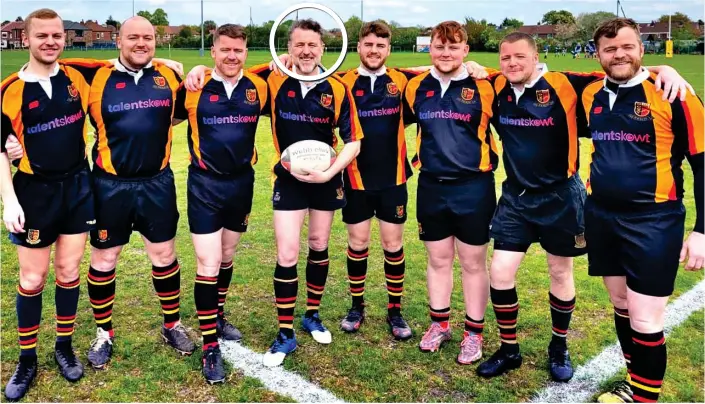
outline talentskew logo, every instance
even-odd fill
[[[158,100],[151,99],[132,102],[122,102],[115,104],[108,105],[108,112],[112,113],[138,109],[158,108],[165,107],[171,107],[173,101],[169,98]]]
[[[400,111],[400,107],[398,106],[393,108],[381,108],[369,110],[358,110],[358,116],[362,118],[371,117],[388,116],[398,114]]]
[[[651,142],[650,138],[651,134],[636,134],[630,133],[623,131],[612,131],[606,132],[592,131],[591,135],[593,140],[608,141],[619,141],[628,142],[647,143]]]
[[[75,123],[80,122],[84,115],[83,110],[71,115],[66,115],[61,118],[56,118],[48,122],[42,123],[29,127],[25,128],[25,132],[28,134],[34,134],[46,131],[65,126]]]
[[[202,117],[203,124],[208,125],[235,124],[256,123],[259,116],[255,115],[248,116],[246,115],[229,115],[231,116],[218,117],[214,116],[210,117]]]
[[[528,127],[550,127],[555,126],[553,117],[546,118],[542,119],[526,118],[511,118],[504,116],[499,116],[499,123],[503,125],[511,126]]]
[[[305,122],[322,124],[326,124],[330,123],[330,117],[320,118],[322,117],[317,117],[307,114],[300,114],[288,112],[284,112],[279,109],[278,114],[282,119],[293,121]]]
[[[463,114],[449,110],[443,110],[437,111],[429,110],[427,111],[423,111],[419,113],[419,119],[423,120],[440,119],[448,119],[457,120],[465,122],[471,122],[471,114],[467,113]]]

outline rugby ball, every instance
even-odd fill
[[[281,156],[281,164],[287,171],[301,175],[307,174],[308,170],[316,170],[325,171],[332,165],[336,158],[336,151],[330,146],[324,142],[313,140],[304,140],[292,144],[284,150]]]

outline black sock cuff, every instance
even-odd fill
[[[627,321],[629,317],[629,312],[627,308],[623,309],[613,306],[614,311],[615,315],[617,315],[621,317],[626,317]]]
[[[353,249],[349,244],[347,250],[347,255],[352,258],[359,259],[363,259],[368,257],[369,253],[369,248],[367,247],[363,249],[359,250],[357,250]]]
[[[632,338],[634,343],[638,345],[652,346],[657,346],[665,344],[665,340],[664,331],[660,331],[655,333],[641,333],[637,331],[632,328]]]
[[[404,251],[402,246],[398,251],[394,252],[389,252],[391,251],[384,250],[384,256],[387,258],[399,258],[404,256]]]
[[[501,305],[508,304],[513,304],[518,302],[518,297],[516,287],[509,289],[497,289],[490,287],[490,294],[492,303]]]
[[[67,282],[62,282],[57,279],[56,278],[55,282],[57,288],[66,289],[72,289],[80,285],[80,277],[79,277],[74,280]]]
[[[297,276],[297,266],[296,264],[292,266],[288,267],[284,267],[277,263],[275,268],[274,277],[279,279],[286,280],[294,280]]]
[[[90,278],[90,276],[97,277],[102,277],[100,278],[109,277],[115,275],[116,271],[116,268],[113,268],[107,271],[100,271],[91,266],[90,265],[88,274]]]
[[[450,313],[450,307],[438,309],[434,309],[433,307],[429,305],[429,310],[434,313],[443,314]]]
[[[468,321],[480,324],[484,324],[484,317],[478,320],[472,318],[466,314],[465,316],[465,320]]]
[[[328,250],[327,248],[323,250],[319,251],[313,249],[309,247],[308,258],[309,261],[320,261],[327,260],[329,257]]]

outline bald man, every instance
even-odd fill
[[[142,235],[147,255],[152,263],[152,279],[161,307],[164,319],[161,335],[165,342],[183,355],[189,355],[196,349],[180,322],[180,272],[174,243],[179,215],[176,204],[174,177],[169,165],[173,127],[187,117],[184,108],[185,91],[176,72],[158,61],[153,61],[155,50],[155,29],[148,20],[138,16],[127,20],[122,24],[118,39],[119,58],[113,66],[99,68],[95,72],[89,99],[89,115],[98,135],[92,153],[97,226],[91,232],[91,264],[88,275],[88,292],[97,327],[96,339],[92,342],[87,356],[90,364],[97,369],[103,369],[111,358],[114,335],[111,318],[115,294],[116,267],[119,255],[134,229]]]

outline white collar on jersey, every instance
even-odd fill
[[[324,79],[320,80],[311,82],[299,81],[301,88],[302,94],[302,98],[305,98],[306,94],[313,88],[317,85],[325,81],[327,79]],[[324,69],[320,66],[319,67],[319,73],[323,73]],[[292,66],[292,71],[296,73],[296,65]]]
[[[640,69],[640,72],[631,79],[625,82],[620,83],[610,78],[606,75],[603,80],[603,86],[604,90],[610,93],[614,94],[614,92],[607,87],[607,80],[614,83],[619,84],[619,88],[624,88],[633,87],[642,83],[647,80],[650,75],[648,70],[642,66]]]
[[[357,69],[358,74],[362,76],[373,77],[377,77],[385,75],[387,72],[386,66],[384,65],[379,69],[375,72],[370,71],[367,69],[361,64],[360,65]]]
[[[462,65],[460,71],[447,82],[444,82],[441,77],[441,75],[436,69],[434,65],[430,71],[431,76],[438,80],[441,87],[441,96],[442,98],[450,85],[451,81],[458,81],[463,80],[469,77],[467,70],[464,65]]]
[[[227,81],[217,73],[215,67],[211,72],[211,76],[213,80],[217,81],[222,82],[226,91],[228,98],[231,98],[232,93],[239,83],[243,76],[243,70],[241,70],[239,75],[237,79],[233,85]]]
[[[28,67],[28,63],[23,66],[18,73],[18,78],[26,82],[35,82],[39,83],[42,88],[51,100],[52,94],[52,89],[51,78],[57,75],[60,69],[59,65],[56,61],[52,70],[48,77],[44,77],[36,75],[37,74],[27,72],[26,69]]]
[[[152,60],[145,66],[137,71],[130,70],[122,64],[119,57],[116,62],[115,65],[116,70],[126,73],[133,77],[136,85],[138,83],[139,79],[143,76],[144,72],[143,72],[145,68],[152,68]]]
[[[357,69],[358,74],[361,76],[365,76],[370,78],[371,92],[374,92],[374,85],[376,78],[385,75],[387,72],[386,66],[383,66],[375,72],[372,72],[368,70],[361,64]]]
[[[519,89],[510,83],[511,88],[512,88],[515,95],[515,102],[518,104],[520,98],[523,94],[527,88],[533,88],[536,84],[545,74],[548,70],[547,64],[543,63],[539,63],[537,66],[537,70],[539,71],[539,75],[535,79],[528,83],[523,86],[523,88]]]

